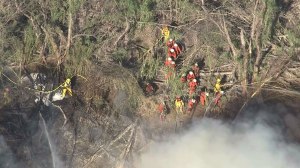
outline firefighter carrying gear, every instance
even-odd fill
[[[71,79],[69,78],[67,79],[66,80],[61,86],[63,90],[62,91],[62,97],[63,99],[66,95],[67,92],[70,96],[72,96],[71,83]]]
[[[184,103],[180,97],[177,97],[175,101],[175,105],[177,113],[180,111],[182,113],[183,113],[183,109]]]

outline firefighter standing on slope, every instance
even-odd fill
[[[177,59],[177,55],[174,48],[168,48],[168,57],[172,57],[175,61]]]
[[[169,39],[166,44],[168,48],[173,48],[174,43],[175,43],[173,39]]]
[[[66,95],[67,92],[70,96],[72,96],[71,83],[71,79],[69,78],[67,79],[66,80],[61,86],[62,88],[62,97],[63,99]]]
[[[177,96],[175,100],[175,105],[177,114],[178,114],[180,110],[181,113],[183,113],[183,109],[184,103],[182,99],[181,100],[180,96]]]
[[[206,101],[207,97],[209,94],[210,93],[206,92],[206,87],[205,87],[201,89],[200,94],[200,102],[202,106],[205,106],[206,105]]]
[[[187,82],[187,78],[185,72],[184,75],[183,73],[180,79],[180,80],[182,83],[186,83]]]
[[[187,79],[188,81],[192,81],[194,78],[195,80],[195,76],[193,71],[189,71],[188,76],[187,74]]]
[[[216,106],[221,107],[221,102],[220,102],[222,94],[224,93],[221,89],[221,80],[222,79],[218,78],[214,87],[215,97],[215,105],[218,105]]]
[[[160,119],[161,121],[165,121],[166,117],[166,109],[167,111],[166,107],[165,102],[162,102],[158,104],[158,111],[160,114]]]
[[[147,83],[146,86],[145,90],[146,90],[147,95],[150,96],[154,94],[154,88],[152,84],[151,83]]]
[[[169,39],[170,31],[169,31],[167,26],[164,26],[162,30],[162,40],[163,42],[168,40]]]
[[[194,72],[196,77],[199,77],[200,75],[200,66],[199,68],[198,63],[195,63],[193,67],[192,68]]]
[[[188,103],[188,107],[187,112],[190,113],[194,108],[196,104],[196,100],[193,98],[191,99],[190,99]]]
[[[173,61],[171,57],[168,57],[165,62],[165,66],[167,67],[171,66],[172,61]]]
[[[175,51],[177,55],[178,56],[181,52],[182,51],[180,47],[177,43],[174,43],[173,48]]]
[[[195,80],[194,78],[193,80],[189,82],[189,94],[190,96],[195,93],[197,85],[198,85],[197,82],[196,78]]]

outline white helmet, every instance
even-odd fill
[[[168,61],[171,61],[173,59],[170,57],[168,57]]]
[[[171,64],[175,64],[174,60],[173,62],[172,60]]]
[[[173,45],[176,47],[179,45],[176,43]]]
[[[190,72],[188,73],[192,75],[194,73],[192,71],[188,71]]]
[[[170,49],[170,52],[174,52],[174,49]]]
[[[185,77],[186,75],[187,74],[182,74],[182,77]]]
[[[192,99],[192,102],[195,103],[197,101],[194,99]]]
[[[195,66],[198,66],[198,63],[195,63]]]
[[[197,80],[195,79],[193,79],[193,82],[197,82]]]
[[[174,41],[172,40],[174,39],[169,39],[170,42]]]

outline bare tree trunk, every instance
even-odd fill
[[[240,33],[241,49],[241,54],[243,57],[243,72],[241,76],[242,78],[243,95],[246,96],[247,94],[248,75],[248,70],[249,54],[247,52],[246,48],[246,44],[244,34],[245,33],[243,29],[242,28]]]
[[[72,13],[71,9],[70,9],[69,9],[68,18],[68,29],[67,42],[65,50],[65,52],[59,63],[59,64],[63,63],[66,58],[69,54],[70,47],[71,43],[72,35],[72,30],[73,24]],[[72,0],[68,0],[69,6],[69,8],[71,8],[72,6]]]
[[[225,35],[227,41],[229,45],[232,52],[235,66],[232,73],[234,74],[232,75],[235,79],[236,81],[238,77],[239,79],[240,73],[240,68],[239,63],[237,59],[239,51],[237,49],[234,45],[229,34],[226,24],[224,17],[222,20],[223,23],[222,24],[223,30],[221,30]]]

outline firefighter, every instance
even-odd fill
[[[160,119],[161,121],[165,121],[166,117],[166,109],[167,111],[166,106],[164,102],[162,102],[158,104],[158,111],[160,114]]]
[[[162,30],[162,40],[163,42],[168,40],[169,39],[170,31],[169,31],[167,26],[164,26]]]
[[[177,59],[177,55],[174,49],[175,48],[168,48],[168,56],[173,58],[175,61]]]
[[[177,43],[176,44],[175,42],[173,47],[177,55],[179,55],[180,54],[182,50],[181,49]]]
[[[183,113],[183,109],[184,103],[182,99],[181,100],[180,96],[177,96],[175,100],[175,102],[176,112],[179,113],[179,112]]]
[[[152,95],[154,93],[154,89],[151,83],[147,83],[146,86],[146,90],[145,88],[147,95]]]
[[[69,78],[67,79],[66,80],[61,86],[62,88],[62,97],[63,99],[66,95],[67,92],[70,96],[72,96],[71,83],[71,79]]]
[[[189,95],[193,95],[191,94],[195,93],[197,85],[198,85],[197,82],[196,78],[195,80],[194,78],[193,80],[189,82]]]
[[[186,74],[182,74],[181,79],[180,77],[180,81],[183,83],[186,83],[187,81],[187,79]]]
[[[192,81],[194,78],[195,80],[195,76],[193,71],[189,71],[188,76],[187,74],[187,79],[188,81]]]
[[[165,62],[165,66],[168,67],[170,66],[172,62],[172,58],[170,57],[168,57]]]
[[[173,48],[174,42],[174,40],[173,39],[169,39],[167,42],[168,49],[169,48]]]
[[[221,80],[222,79],[218,78],[214,87],[215,97],[215,102],[214,100],[216,106],[217,105],[219,107],[221,107],[221,101],[220,103],[221,98],[221,95],[224,93],[221,89]]]
[[[206,101],[207,97],[209,94],[210,93],[206,92],[206,88],[202,88],[204,89],[201,89],[200,94],[200,102],[202,106],[205,106],[206,105]]]
[[[172,61],[170,67],[173,69],[177,68],[176,67],[175,61]]]
[[[188,107],[187,112],[190,113],[194,108],[196,104],[196,100],[193,98],[189,100],[188,103]]]
[[[198,63],[195,63],[193,67],[192,68],[194,72],[196,77],[199,77],[200,75],[200,66],[199,68]]]

